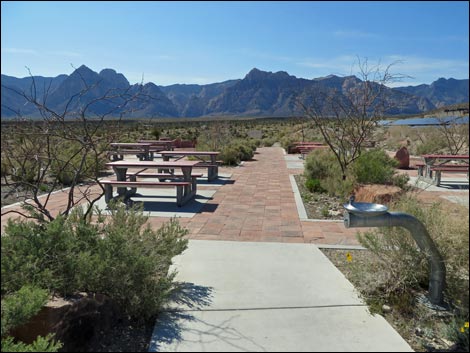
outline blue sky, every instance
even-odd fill
[[[98,72],[105,68],[112,68],[125,75],[131,84],[142,81],[165,85],[177,83],[190,83],[205,84],[244,77],[253,67],[267,71],[285,71],[292,75],[309,79],[333,74],[346,75],[358,73],[357,58],[365,59],[384,68],[389,64],[397,62],[390,71],[410,76],[397,85],[429,84],[440,77],[461,79],[469,77],[469,5],[468,1],[332,2],[294,2],[290,1],[240,2],[110,2],[43,2],[1,1],[1,74],[19,77],[29,76],[25,66],[29,67],[33,75],[50,77],[73,72],[74,68],[83,64]]]

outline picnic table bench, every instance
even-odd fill
[[[116,180],[102,180],[101,183],[105,185],[105,200],[107,204],[113,197],[113,187],[117,188],[118,196],[127,199],[135,195],[137,188],[161,188],[176,187],[176,201],[179,208],[190,200],[196,195],[197,189],[196,175],[192,175],[192,168],[199,162],[195,161],[127,161],[122,160],[111,162],[106,164],[107,167],[112,167],[116,175]],[[151,173],[143,173],[149,169],[163,169],[173,171],[178,168],[183,172],[176,177],[174,173],[157,173],[153,174],[157,179],[159,174],[162,178],[168,179],[171,181],[147,181],[137,180],[137,176],[146,177]],[[140,171],[129,173],[127,172],[129,168],[138,168]]]
[[[162,156],[164,161],[168,161],[172,158],[175,158],[176,161],[180,160],[185,157],[193,157],[199,160],[194,167],[196,168],[208,168],[208,181],[212,181],[218,179],[218,169],[219,163],[216,159],[220,152],[212,151],[181,151],[161,151],[160,153]],[[209,161],[205,160],[204,157],[208,157],[211,159]]]
[[[175,147],[175,141],[177,140],[170,140],[166,139],[162,140],[161,139],[159,140],[138,140],[139,143],[149,143],[151,144],[150,151],[151,153],[158,152],[166,150],[167,151],[173,151]]]
[[[418,168],[418,178],[428,182],[437,186],[441,184],[442,172],[451,173],[467,173],[468,177],[469,169],[469,155],[450,155],[428,154],[422,156],[425,162],[416,164]],[[467,163],[460,163],[458,164],[450,162],[461,162],[463,161],[467,161]]]
[[[298,149],[300,152],[302,160],[306,158],[304,157],[312,151],[317,149],[330,148],[328,147],[330,146],[317,144],[318,145],[307,145],[299,146]]]

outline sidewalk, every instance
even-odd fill
[[[323,352],[345,351],[396,352],[413,351],[381,315],[371,316],[351,284],[314,244],[296,244],[191,240],[185,253],[176,258],[174,266],[179,272],[177,278],[182,284],[181,294],[157,320],[150,346],[148,351],[179,352],[274,351],[294,352],[298,351]]]

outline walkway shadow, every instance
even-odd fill
[[[196,311],[208,306],[212,303],[212,297],[213,287],[200,286],[189,282],[178,282],[170,297],[170,302],[175,304],[183,309],[168,309],[164,310],[158,315],[150,343],[149,352],[161,351],[162,345],[169,345],[182,340],[182,327],[185,322],[194,321],[196,320],[190,311]]]
[[[212,302],[212,296],[213,288],[211,287],[202,286],[189,282],[177,282],[171,296],[170,295],[170,300],[176,304],[180,305],[184,305],[188,308],[194,310],[199,310],[204,307],[209,306]]]
[[[446,180],[448,181],[441,182],[439,186],[440,187],[444,189],[455,190],[469,190],[469,185],[468,183],[466,184],[461,181],[450,181]]]
[[[201,186],[221,186],[229,184],[234,184],[235,182],[235,180],[231,180],[230,177],[223,177],[219,176],[217,179],[209,182],[207,179],[197,179],[197,184]]]

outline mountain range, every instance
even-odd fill
[[[34,76],[36,96],[55,112],[72,111],[89,104],[88,113],[115,116],[122,114],[126,117],[188,117],[211,116],[269,116],[284,117],[304,115],[296,103],[296,99],[303,99],[315,89],[329,90],[334,89],[343,94],[349,92],[362,81],[354,76],[341,77],[333,75],[311,79],[298,78],[283,71],[272,73],[253,68],[244,78],[204,85],[190,84],[177,84],[166,86],[158,86],[152,83],[130,85],[126,77],[112,69],[104,69],[98,73],[82,65],[71,74],[52,77]],[[429,85],[424,84],[416,86],[385,88],[396,108],[388,112],[389,115],[408,114],[417,114],[452,104],[469,102],[469,79],[440,78]],[[25,92],[30,95],[33,81],[32,77],[18,78],[1,74],[1,118],[11,118],[18,115],[34,117],[39,115],[36,108],[15,92]],[[132,100],[124,104],[123,95],[130,96],[138,93],[144,98]],[[77,94],[86,87],[91,87],[84,95]],[[103,100],[103,96],[109,97]]]

